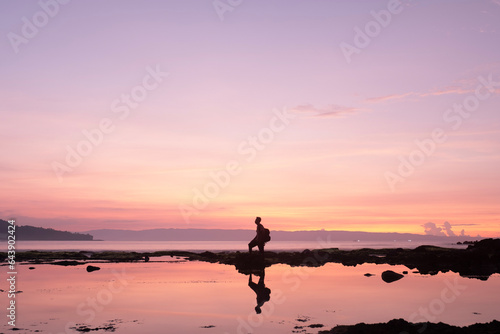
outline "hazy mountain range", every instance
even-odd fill
[[[128,230],[104,229],[85,231],[94,236],[94,240],[139,241],[250,241],[255,235],[255,230],[249,230],[239,229],[235,230],[221,229],[153,229],[134,231]],[[409,233],[384,233],[364,232],[342,231],[327,231],[323,230],[309,231],[275,231],[271,230],[271,237],[273,241],[322,241],[353,241],[357,240],[364,241],[405,241],[409,240],[416,241],[437,241],[441,240],[456,241],[471,240],[470,236],[457,236],[455,237],[413,234]]]

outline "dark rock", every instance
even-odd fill
[[[36,268],[34,267],[29,267],[28,269],[30,270],[34,270]]]
[[[403,271],[402,274],[407,275],[408,273],[408,271]]]
[[[382,272],[382,279],[387,283],[391,283],[396,281],[404,277],[404,276],[400,274],[390,270],[389,270]]]
[[[363,276],[370,277],[375,275],[370,273],[365,273],[367,274],[363,274],[365,275]]]
[[[91,272],[95,271],[100,270],[100,267],[89,265],[88,265],[86,269],[88,271],[86,272]]]
[[[205,261],[215,263],[218,261],[218,255],[215,253],[207,251],[203,252],[198,255],[202,261]]]
[[[111,324],[107,325],[106,325],[99,327],[92,328],[86,325],[80,325],[77,327],[70,327],[70,329],[74,329],[75,331],[82,332],[98,331],[102,330],[108,332],[115,332],[117,327],[115,325]]]
[[[144,261],[147,262],[149,262],[150,259],[149,256],[145,255],[144,257]]]
[[[484,239],[480,241],[475,242],[467,247],[467,250],[487,250],[491,252],[496,252],[500,251],[500,239],[494,239],[490,238],[488,239]]]
[[[85,262],[71,261],[63,260],[65,261],[58,261],[52,262],[50,263],[54,265],[69,266],[73,266],[85,264]]]
[[[236,255],[232,260],[231,258],[232,263],[240,273],[250,273],[256,270],[261,270],[265,268],[267,263],[263,255],[257,252],[250,253],[241,253]],[[217,261],[217,258],[212,261]]]
[[[319,334],[360,334],[364,333],[377,334],[397,334],[404,333],[415,334],[419,333],[432,334],[449,334],[456,333],[460,334],[491,333],[500,333],[500,322],[493,320],[492,322],[483,324],[475,324],[465,327],[458,327],[442,323],[411,323],[401,319],[394,319],[386,323],[369,324],[361,323],[349,326],[337,326],[328,331],[320,331]]]
[[[136,252],[112,251],[105,251],[101,252],[92,253],[90,257],[93,260],[106,260],[112,262],[131,262],[140,261],[144,258],[142,254]]]
[[[216,258],[217,256],[218,255],[212,252],[206,251],[200,254],[200,256],[208,258]]]

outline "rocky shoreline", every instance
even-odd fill
[[[495,320],[489,323],[482,323],[474,324],[469,326],[461,327],[454,326],[443,323],[432,323],[428,322],[422,323],[411,323],[401,319],[394,319],[386,323],[368,324],[362,323],[350,326],[345,326],[343,325],[337,326],[328,331],[321,331],[317,334],[404,334],[419,334],[423,333],[428,334],[475,334],[479,333],[486,334],[500,333],[500,322]]]
[[[346,266],[354,266],[366,263],[380,264],[403,265],[424,275],[434,275],[440,272],[454,271],[463,277],[486,280],[493,274],[500,273],[500,239],[484,239],[463,249],[455,249],[432,246],[420,246],[414,249],[378,249],[340,250],[336,248],[313,250],[305,250],[301,252],[265,252],[264,256],[257,253],[237,252],[221,252],[217,253],[209,252],[198,253],[183,251],[129,252],[108,251],[100,252],[92,252],[84,251],[76,252],[20,251],[16,253],[16,261],[31,264],[80,265],[97,262],[128,262],[147,261],[163,256],[182,257],[191,261],[201,261],[231,265],[241,272],[246,272],[271,266],[275,264],[287,264],[291,266],[301,266],[318,267],[328,263],[340,263]],[[0,253],[1,262],[6,262],[7,253]]]

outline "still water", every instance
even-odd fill
[[[30,333],[38,330],[44,333],[76,333],[70,327],[87,326],[91,329],[102,328],[92,333],[107,333],[105,329],[115,328],[115,333],[292,333],[296,326],[302,326],[309,334],[341,324],[384,322],[396,318],[417,321],[443,322],[460,326],[500,319],[500,301],[497,293],[500,289],[500,275],[493,275],[486,281],[464,278],[452,272],[432,276],[409,272],[402,280],[388,284],[381,280],[381,273],[388,269],[400,272],[409,269],[401,266],[367,264],[350,267],[332,263],[315,268],[274,265],[266,269],[262,280],[254,273],[249,286],[249,275],[238,273],[233,266],[193,261],[189,262],[169,257],[157,257],[146,263],[98,263],[99,271],[87,272],[85,266],[18,265],[17,288],[23,292],[17,294],[18,315],[17,324],[20,333]],[[257,292],[260,292],[261,314],[256,314]],[[6,332],[10,328],[4,319],[0,331]],[[2,292],[2,305],[7,306],[6,292]],[[6,291],[7,285],[3,279],[0,288]],[[366,272],[376,276],[365,277]],[[325,325],[321,329],[313,325]]]
[[[204,251],[246,251],[248,242],[240,241],[18,241],[15,246],[19,250],[66,250],[79,251],[83,250],[88,251],[127,251],[148,252],[163,250]],[[424,242],[406,241],[383,242],[365,241],[331,241],[327,240],[309,241],[274,241],[266,245],[266,250],[277,251],[284,251],[327,248],[338,248],[343,250],[347,250],[365,248],[372,248],[376,249],[385,248],[415,248],[423,244],[452,248],[466,248],[467,246],[444,241],[437,242],[433,241]]]

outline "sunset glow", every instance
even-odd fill
[[[24,16],[30,21],[43,9],[36,1],[5,1],[0,4],[1,49],[0,110],[1,119],[0,210],[1,219],[16,218],[17,223],[73,231],[100,229],[202,228],[253,229],[253,218],[258,215],[271,230],[341,230],[379,232],[424,233],[424,224],[449,222],[455,232],[473,236],[500,237],[500,20],[500,2],[492,0],[444,2],[436,1],[357,1],[285,2],[247,1],[220,16],[209,1],[76,1],[60,6],[57,13],[27,39]],[[381,13],[393,13],[382,21]]]

